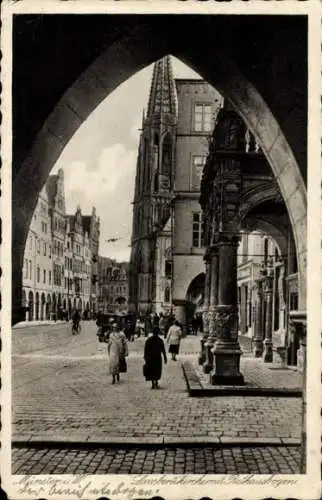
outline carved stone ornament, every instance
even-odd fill
[[[232,340],[232,333],[235,334],[236,327],[237,321],[237,308],[230,306],[220,305],[215,307],[215,317],[216,329],[218,337],[223,340]]]

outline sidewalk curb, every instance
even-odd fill
[[[13,326],[12,325],[12,330],[18,330],[33,327],[48,326],[52,326],[64,324],[68,324],[66,321],[62,320],[57,320],[56,322],[52,321],[34,322],[28,322],[18,323]]]
[[[188,391],[190,397],[203,397],[238,396],[245,396],[262,397],[266,396],[275,397],[289,397],[300,398],[302,395],[302,390],[299,388],[285,388],[265,387],[235,386],[213,386],[210,388],[203,386],[193,365],[188,361],[181,364]]]
[[[77,439],[77,436],[69,436],[63,439],[36,436],[32,437],[22,436],[12,439],[12,447],[30,447],[51,448],[55,447],[60,448],[77,448],[124,447],[185,447],[189,446],[198,447],[203,447],[208,446],[221,448],[226,447],[242,447],[301,446],[301,438],[285,438],[257,437],[253,438],[241,437],[221,437],[205,436],[186,438],[178,438],[170,436],[144,438],[105,436],[93,438]]]

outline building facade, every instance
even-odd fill
[[[99,286],[98,299],[98,311],[103,313],[120,314],[128,312],[128,296],[129,274],[128,276],[129,264],[126,262],[116,262],[115,260],[105,257],[98,256],[98,282]]]
[[[203,80],[183,79],[173,79],[170,56],[155,62],[147,113],[143,118],[138,155],[133,215],[132,246],[130,269],[130,307],[141,315],[147,312],[173,312],[184,325],[197,307],[201,306],[200,283],[204,278],[203,247],[203,225],[201,208],[199,202],[201,177],[208,150],[208,138],[213,128],[217,114],[223,102],[221,95]]]
[[[24,257],[23,280],[23,296],[22,303],[23,307],[28,308],[26,317],[30,320],[41,320],[50,319],[53,287],[53,264],[51,228],[51,212],[46,185],[40,193],[34,213],[32,218],[26,243]]]
[[[92,250],[97,257],[99,246],[99,221],[94,207],[90,216],[82,216],[80,207],[77,208],[75,215],[70,216],[66,214],[64,185],[64,173],[61,168],[57,174],[49,177],[39,196],[30,226],[24,253],[23,284],[23,293],[22,304],[26,311],[26,320],[45,320],[56,319],[67,313],[69,318],[76,307],[89,318],[97,309],[97,285],[93,276],[97,276],[97,265],[93,260]]]
[[[214,216],[209,200],[214,200],[206,187],[201,194],[201,179],[203,174],[211,186],[211,174],[207,173],[206,165],[211,151],[216,151],[215,165],[222,165],[228,170],[227,179],[223,173],[223,184],[232,185],[236,192],[227,194],[229,211],[238,205],[240,221],[234,229],[238,243],[238,261],[236,305],[239,311],[237,331],[254,339],[254,344],[263,346],[265,338],[271,356],[270,346],[274,344],[274,356],[287,357],[289,363],[296,364],[297,341],[288,336],[288,312],[297,308],[297,267],[294,241],[286,208],[266,159],[251,133],[217,91],[202,80],[173,79],[170,58],[166,57],[155,63],[147,112],[143,117],[138,154],[133,212],[132,245],[129,287],[129,307],[138,314],[172,311],[185,328],[194,313],[208,311],[210,299],[206,297],[208,256],[205,221]],[[202,210],[201,195],[208,196],[206,210]],[[236,144],[232,141],[238,142],[239,151],[232,153],[233,162],[228,158]],[[235,186],[234,161],[238,167],[238,182]],[[222,120],[222,129],[214,136],[218,120]],[[222,164],[217,159],[223,154]],[[221,142],[221,150],[215,150]]]

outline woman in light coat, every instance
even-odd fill
[[[170,352],[172,356],[172,360],[176,361],[176,356],[179,352],[180,343],[182,335],[182,331],[179,322],[175,320],[173,325],[169,328],[166,340],[169,345],[169,352]]]
[[[112,376],[112,384],[115,384],[115,380],[120,381],[120,361],[123,360],[123,362],[128,354],[128,347],[126,338],[124,333],[119,330],[117,323],[113,323],[111,332],[109,336],[108,343],[109,365],[109,372]]]

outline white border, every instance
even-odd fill
[[[1,252],[3,272],[1,283],[3,309],[1,318],[2,346],[1,360],[3,388],[1,394],[3,430],[1,434],[2,440],[1,460],[2,486],[10,498],[17,500],[21,498],[96,498],[104,496],[114,499],[147,498],[158,495],[168,499],[212,497],[217,498],[231,498],[236,496],[251,499],[258,499],[270,496],[282,498],[293,497],[311,500],[320,496],[320,440],[321,430],[320,415],[321,399],[320,382],[321,352],[320,346],[321,318],[321,248],[320,240],[321,200],[320,186],[321,180],[320,149],[321,125],[320,121],[321,65],[321,55],[320,48],[322,7],[318,0],[303,2],[292,0],[266,2],[259,0],[248,2],[237,0],[228,3],[211,1],[206,2],[154,0],[125,0],[121,2],[74,0],[63,2],[47,0],[23,1],[18,2],[4,1],[2,5],[2,31],[1,35],[3,98],[2,142],[1,153],[3,163],[1,213],[3,220],[3,235]],[[307,458],[308,470],[306,475],[261,476],[179,475],[145,475],[146,483],[140,486],[136,484],[141,476],[134,475],[82,476],[30,476],[30,494],[21,495],[13,485],[10,468],[11,458],[10,436],[11,408],[11,396],[8,382],[11,378],[11,347],[8,333],[11,328],[11,128],[11,46],[12,16],[16,13],[109,13],[113,14],[132,13],[210,14],[309,14],[309,83],[308,170],[308,292],[308,355],[307,428],[308,450]],[[168,480],[177,481],[177,486],[152,486],[146,481]],[[54,494],[53,481],[63,489],[61,494]],[[110,487],[98,490],[108,483]],[[90,492],[91,488],[99,488],[94,492]],[[74,492],[70,496],[67,489]],[[22,476],[15,476],[15,481]],[[131,488],[127,493],[124,488]]]

